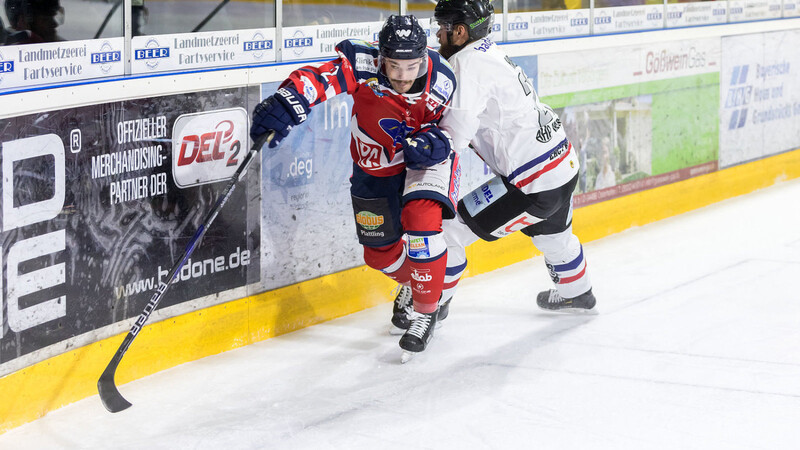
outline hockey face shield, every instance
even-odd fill
[[[416,59],[410,60],[379,57],[379,64],[382,72],[389,81],[393,89],[399,93],[406,93],[410,90],[417,79],[427,74],[428,62],[427,53],[424,57]]]

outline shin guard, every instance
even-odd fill
[[[438,302],[442,292],[447,261],[447,249],[442,233],[426,236],[413,235],[409,232],[408,250],[409,260],[410,277],[415,310],[422,313],[430,313],[436,311]]]

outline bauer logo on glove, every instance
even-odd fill
[[[307,120],[310,109],[310,105],[307,99],[299,94],[293,87],[289,86],[277,90],[275,94],[267,98],[256,106],[254,110],[250,134],[253,141],[273,130],[275,131],[275,136],[269,144],[269,148],[274,148],[285,138],[293,127]]]

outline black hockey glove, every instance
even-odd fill
[[[269,148],[274,148],[287,136],[292,127],[298,125],[306,120],[310,111],[309,101],[292,87],[285,87],[277,90],[275,94],[265,99],[254,108],[250,135],[254,141],[266,134],[271,130],[275,130],[275,136],[269,144]]]
[[[438,128],[432,126],[424,128],[405,140],[403,148],[406,166],[411,169],[417,170],[432,166],[442,162],[446,159],[452,150],[452,140],[447,134]]]

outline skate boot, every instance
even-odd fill
[[[412,320],[408,330],[400,339],[399,344],[403,351],[401,362],[404,363],[411,359],[415,354],[424,351],[432,337],[437,323],[438,311],[430,313],[420,313],[413,310],[409,316]]]
[[[409,313],[413,311],[412,292],[411,288],[408,286],[400,285],[397,295],[393,303],[393,312],[391,321],[392,325],[390,329],[390,335],[403,335],[410,325]]]
[[[574,298],[564,298],[560,296],[556,289],[540,292],[537,296],[537,305],[542,309],[555,311],[558,310],[591,310],[596,305],[596,300],[590,287],[588,291]]]
[[[437,321],[437,328],[441,325],[441,321],[447,318],[449,312],[449,308],[452,297],[445,302],[439,304],[438,314]]]
[[[410,287],[401,285],[393,305],[393,315],[391,321],[392,325],[389,331],[391,335],[400,335],[404,334],[410,325],[409,313],[413,310],[412,292]],[[438,329],[442,324],[441,322],[448,316],[451,298],[444,303],[440,303],[436,326]]]

